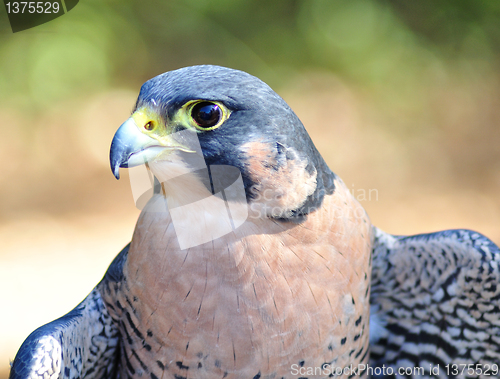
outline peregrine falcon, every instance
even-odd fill
[[[112,173],[118,178],[120,169],[145,164],[156,179],[154,193],[139,217],[131,242],[117,255],[102,280],[82,302],[68,314],[34,331],[21,346],[12,365],[10,379],[45,378],[250,378],[455,377],[497,376],[500,359],[500,250],[482,234],[466,230],[452,230],[410,237],[389,235],[373,226],[368,216],[339,177],[328,168],[296,114],[268,85],[247,73],[223,67],[205,65],[184,68],[159,75],[142,85],[133,113],[117,131],[111,145],[110,158]]]

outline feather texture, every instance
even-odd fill
[[[472,364],[475,370],[482,365],[484,374],[467,374],[467,370],[456,377],[491,377],[500,360],[500,250],[494,243],[479,233],[467,230],[451,230],[435,233],[412,236],[391,236],[377,229],[373,255],[372,291],[371,296],[373,328],[371,351],[373,367],[390,366],[396,371],[400,368],[423,367],[422,377],[452,377],[449,365]],[[430,368],[440,366],[431,374]],[[490,367],[489,374],[485,372],[485,367]]]

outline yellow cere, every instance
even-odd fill
[[[142,107],[134,112],[131,116],[140,130],[147,135],[151,136],[151,132],[158,136],[161,132],[160,129],[166,131],[164,127],[157,127],[160,126],[164,126],[164,123],[160,116],[154,111],[153,111],[148,107]]]
[[[194,152],[193,150],[181,144],[174,138],[172,138],[172,134],[173,128],[170,126],[176,123],[167,123],[166,125],[164,120],[157,112],[146,106],[144,106],[135,111],[131,116],[139,130],[141,132],[151,138],[158,141],[160,146],[168,147],[169,148],[182,150],[188,152]],[[166,149],[165,153],[167,153]]]

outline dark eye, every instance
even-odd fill
[[[210,102],[201,102],[192,107],[191,116],[196,123],[200,128],[205,129],[211,128],[218,124],[222,117],[222,111],[218,105]]]

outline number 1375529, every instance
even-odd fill
[[[496,364],[449,364],[445,365],[447,376],[452,376],[463,375],[467,374],[469,376],[494,376],[496,377],[499,372],[499,366]]]
[[[45,2],[42,1],[38,2],[8,2],[5,4],[7,9],[7,13],[32,13],[30,14],[37,13],[59,13],[60,7],[59,2]]]

